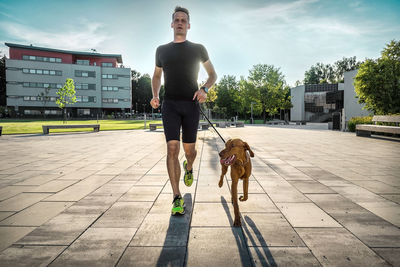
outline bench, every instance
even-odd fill
[[[100,125],[98,124],[89,124],[87,125],[42,125],[43,133],[44,134],[49,134],[49,129],[60,129],[77,128],[93,128],[94,130],[94,132],[98,132],[100,128]]]
[[[199,122],[199,128],[200,126],[202,130],[207,130],[209,127],[210,126],[208,122]]]
[[[2,126],[0,126],[0,137],[2,134]]]
[[[394,115],[390,116],[373,116],[372,122],[376,123],[372,125],[368,124],[357,124],[356,127],[356,135],[359,136],[370,137],[372,132],[388,133],[395,134],[400,134],[400,129],[399,125],[400,121],[400,115]],[[394,123],[395,123],[396,126],[394,126],[376,125],[377,122]]]
[[[151,131],[155,131],[156,130],[158,126],[163,126],[162,122],[161,124],[149,124],[150,130]]]
[[[236,128],[237,127],[244,127],[244,122],[238,121],[235,123]]]
[[[286,121],[280,120],[271,120],[273,121],[268,121],[264,124],[269,125],[286,125],[287,123]]]

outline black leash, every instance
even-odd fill
[[[216,129],[213,124],[212,124],[208,118],[204,113],[202,110],[200,103],[198,101],[200,111],[204,117],[205,117],[208,122],[217,133],[224,143],[225,145],[225,141],[221,135]]]

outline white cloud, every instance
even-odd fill
[[[88,50],[91,48],[96,48],[110,38],[105,33],[101,31],[102,24],[94,22],[84,23],[75,26],[70,29],[66,30],[61,29],[56,32],[50,32],[18,23],[6,22],[1,24],[0,28],[5,32],[10,39],[23,44],[32,44],[36,46],[43,46],[71,50]]]

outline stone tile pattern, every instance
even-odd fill
[[[318,129],[314,127],[298,129],[281,126],[259,127],[218,129],[225,138],[241,138],[248,142],[255,154],[249,188],[249,200],[240,204],[242,227],[232,227],[234,214],[230,196],[231,180],[228,172],[221,189],[217,185],[220,173],[218,153],[225,145],[212,131],[199,131],[197,147],[198,155],[194,165],[195,181],[190,189],[181,184],[181,192],[185,199],[186,215],[177,217],[170,217],[172,193],[166,170],[166,147],[162,131],[118,131],[81,134],[55,134],[48,136],[2,136],[0,146],[0,265],[9,266],[150,266],[347,266],[400,266],[400,206],[400,143],[380,138],[359,138],[353,134]],[[239,183],[239,195],[242,194],[242,183]],[[180,150],[181,162],[185,154]]]

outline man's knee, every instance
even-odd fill
[[[168,141],[167,146],[167,155],[171,157],[178,157],[179,153],[179,145],[180,147],[179,141],[172,140],[174,141]]]

